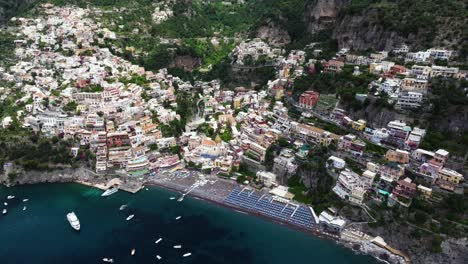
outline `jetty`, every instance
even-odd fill
[[[76,183],[82,184],[88,186],[96,188],[104,191],[108,189],[113,186],[118,186],[119,190],[125,191],[134,194],[141,190],[143,185],[141,182],[135,181],[131,181],[125,182],[123,181],[119,178],[114,178],[106,182],[93,182],[81,180],[77,180]]]

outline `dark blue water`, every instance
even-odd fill
[[[122,192],[103,198],[99,190],[75,184],[46,184],[10,188],[0,187],[0,200],[2,209],[4,201],[8,202],[8,214],[0,217],[0,263],[102,263],[102,257],[111,257],[118,263],[190,263],[195,264],[234,263],[277,264],[308,263],[376,263],[370,256],[356,255],[351,251],[336,245],[333,241],[322,240],[278,224],[262,219],[233,211],[207,202],[189,198],[180,203],[169,199],[174,193],[153,186],[134,195]],[[81,221],[81,232],[74,232],[66,220],[66,214],[73,209]],[[131,221],[124,220],[129,214],[136,214]],[[119,207],[123,204],[128,204],[128,208],[120,212]],[[183,253],[191,252],[193,256],[182,258]],[[7,201],[7,195],[16,195],[15,199]],[[164,240],[158,244],[153,243],[161,236]],[[173,245],[181,244],[183,249],[174,249]],[[134,257],[129,254],[133,248],[137,249]],[[160,255],[163,259],[157,262],[156,255]],[[29,202],[21,202],[25,198],[29,198]],[[178,215],[183,217],[179,220],[174,220]],[[22,212],[23,206],[27,206],[27,210]]]

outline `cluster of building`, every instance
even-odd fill
[[[152,18],[155,24],[160,24],[165,21],[167,20],[174,15],[172,10],[167,6],[158,5],[152,14]]]
[[[268,60],[274,60],[276,59],[285,52],[279,48],[274,48],[270,47],[267,43],[257,38],[249,41],[245,41],[236,46],[234,50],[232,51],[231,56],[233,63],[239,65],[244,65],[250,63],[254,63],[262,57]],[[248,63],[247,60],[251,60]]]

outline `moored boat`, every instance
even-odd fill
[[[134,216],[133,214],[131,215],[129,215],[126,219],[127,221],[131,220]]]
[[[105,262],[109,263],[113,263],[115,261],[111,258],[103,258],[102,260]]]
[[[78,231],[80,230],[80,224],[79,220],[74,212],[71,212],[67,214],[67,219],[69,222],[72,228]]]
[[[183,257],[187,257],[192,255],[191,254],[190,252],[188,253],[183,254]]]
[[[173,248],[178,249],[182,248],[182,246],[180,245],[174,245]]]
[[[15,198],[15,196],[9,195],[11,196],[7,196],[7,199],[10,200]]]
[[[134,249],[132,249],[131,254],[133,257],[135,254],[136,250]]]
[[[7,214],[7,209],[3,209],[2,214],[5,215]]]
[[[156,255],[156,257],[159,261],[160,260],[163,258],[159,255]]]
[[[156,242],[155,240],[155,244],[157,244],[161,242],[162,240],[162,238],[159,238]]]
[[[114,186],[111,187],[101,194],[101,196],[106,197],[104,196],[109,196],[117,192],[118,191],[118,187]]]
[[[181,219],[181,216],[177,216],[175,219],[177,220]]]

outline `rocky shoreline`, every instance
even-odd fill
[[[335,235],[326,233],[319,230],[311,230],[297,227],[288,223],[285,223],[272,218],[231,205],[225,203],[224,200],[226,193],[222,193],[210,191],[211,188],[203,188],[201,187],[188,194],[188,196],[203,200],[220,206],[266,219],[270,221],[290,227],[305,233],[313,235],[322,239],[329,239],[334,241],[338,244],[352,250],[357,254],[364,254],[372,256],[380,261],[388,263],[407,263],[401,256],[393,254],[386,250],[372,243],[362,243],[355,241],[347,241]],[[13,182],[9,182],[6,177],[0,177],[0,183],[7,186],[11,186],[31,184],[48,183],[76,183],[83,184],[85,181],[87,186],[92,186],[96,184],[103,184],[112,178],[103,178],[103,176],[98,176],[84,167],[74,168],[70,168],[59,170],[44,172],[37,172],[21,173],[15,178]],[[177,183],[153,178],[148,178],[143,180],[143,184],[160,187],[181,194],[185,192],[190,185]],[[238,185],[236,182],[219,178],[219,184],[227,185],[233,188]],[[30,177],[33,173],[35,177]]]

